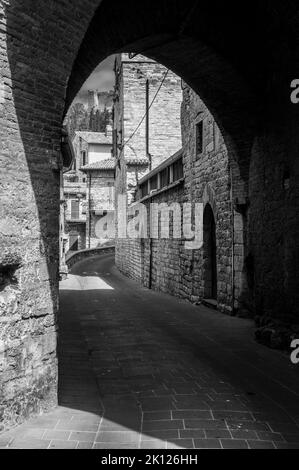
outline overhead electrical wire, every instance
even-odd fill
[[[125,148],[135,135],[141,126],[145,119],[149,111],[153,105],[164,83],[169,72],[169,69],[167,69],[162,79],[158,89],[153,98],[149,106],[144,115],[140,121],[138,125],[134,131],[131,135],[123,145],[121,149],[122,152],[124,148]]]

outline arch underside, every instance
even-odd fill
[[[243,137],[249,137],[259,126],[259,122],[271,107],[276,108],[282,104],[281,99],[289,85],[290,65],[294,51],[295,17],[291,15],[296,6],[289,2],[284,8],[281,1],[271,2],[272,9],[267,1],[237,2],[233,1],[220,3],[189,0],[172,2],[168,0],[135,2],[135,0],[119,1],[103,0],[96,12],[85,35],[74,64],[68,85],[66,104],[66,110],[83,83],[98,64],[109,55],[120,51],[142,53],[170,68],[181,77],[199,94],[215,117],[221,130],[233,138],[237,145]],[[280,96],[277,95],[277,87],[280,87]],[[271,95],[271,101],[266,100]]]

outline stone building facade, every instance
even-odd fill
[[[141,55],[132,57],[125,53],[116,55],[115,66],[114,121],[114,155],[121,162],[117,170],[117,179],[126,180],[125,185],[129,202],[133,200],[137,182],[148,170],[151,165],[152,170],[181,147],[180,109],[182,98],[181,79],[162,65]],[[146,128],[147,91],[145,90],[148,82],[148,104],[150,108],[148,114],[148,140]],[[121,177],[118,173],[122,173]]]
[[[90,236],[92,225],[94,221],[94,212],[89,212],[97,210],[95,204],[99,202],[99,210],[103,210],[103,194],[99,201],[92,201],[92,209],[89,210],[89,194],[94,194],[96,182],[99,182],[100,187],[99,191],[103,191],[103,183],[107,175],[105,210],[111,211],[111,176],[101,172],[102,165],[97,166],[99,162],[105,162],[103,168],[105,169],[107,160],[111,164],[112,142],[112,133],[110,128],[107,128],[106,133],[83,131],[76,131],[72,143],[74,151],[74,158],[72,169],[64,174],[65,230],[65,252],[82,250],[96,244],[95,238]],[[95,176],[94,172],[97,168],[99,175]],[[80,171],[84,168],[88,168],[88,171]],[[90,190],[90,183],[92,180],[92,187]]]
[[[73,147],[68,131],[66,127],[64,127],[62,133],[62,143],[61,147],[62,159],[62,167],[60,170],[60,199],[59,222],[59,273],[60,279],[64,278],[68,274],[68,269],[66,263],[66,258],[67,244],[68,238],[66,235],[66,209],[64,189],[64,175],[71,167],[75,158],[74,148]]]
[[[77,182],[69,181],[69,177],[65,174],[64,181],[64,202],[65,232],[66,239],[65,244],[66,252],[81,250],[86,248],[86,192],[87,190],[85,181]]]
[[[146,57],[139,55],[133,57],[128,54],[118,54],[115,60],[115,82],[113,147],[116,160],[115,184],[116,190],[116,209],[118,213],[118,195],[126,195],[129,205],[136,199],[137,185],[141,178],[149,172],[150,168],[154,169],[165,160],[181,148],[182,139],[180,119],[182,98],[181,79],[175,74],[162,65]],[[116,248],[116,256],[120,263],[126,263],[125,259],[120,261],[122,251],[129,248],[125,239],[119,239]],[[147,103],[150,108],[148,114],[148,137],[146,129],[146,117]],[[148,99],[146,90],[148,81]],[[116,234],[118,231],[118,224],[116,224]]]
[[[120,270],[146,286],[166,292],[194,302],[205,301],[228,313],[232,313],[239,307],[238,298],[233,299],[233,292],[238,295],[234,279],[240,275],[233,270],[235,249],[239,254],[241,249],[234,238],[232,193],[231,188],[231,170],[226,146],[222,135],[211,114],[202,101],[190,87],[184,85],[184,97],[181,110],[183,145],[182,151],[169,158],[139,181],[136,207],[140,201],[147,207],[149,229],[151,222],[149,218],[151,203],[164,204],[179,204],[183,216],[183,206],[187,203],[193,203],[191,222],[195,229],[195,203],[203,203],[203,210],[200,228],[204,246],[200,249],[187,249],[185,237],[165,239],[161,238],[161,218],[160,216],[159,238],[151,238],[148,230],[148,238],[141,240],[117,239],[116,262]],[[169,219],[171,236],[173,228],[173,214]],[[131,209],[134,213],[134,204]]]
[[[115,225],[114,222],[115,196],[115,159],[108,159],[92,163],[81,168],[81,170],[86,176],[87,181],[86,206],[86,248],[96,248],[114,242]]]
[[[79,172],[80,168],[86,165],[111,158],[112,146],[112,131],[110,125],[104,133],[100,132],[82,131],[77,131],[73,139],[73,145],[75,152],[76,158],[73,169],[75,170],[79,181],[84,180],[85,175]]]

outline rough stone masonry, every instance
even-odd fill
[[[217,298],[218,308],[229,313],[239,306],[239,294],[234,300],[232,291],[234,283],[232,266],[233,248],[233,225],[231,194],[231,176],[227,149],[220,131],[211,114],[197,94],[185,84],[181,112],[183,147],[182,157],[183,161],[183,173],[184,181],[180,184],[175,186],[171,184],[141,200],[146,205],[149,215],[151,203],[164,204],[180,203],[181,207],[188,202],[196,203],[200,202],[211,207],[216,221],[217,262],[218,273],[217,286]],[[121,271],[145,285],[149,286],[149,277],[152,288],[166,292],[194,302],[198,302],[209,296],[207,287],[209,274],[207,267],[207,255],[205,246],[201,249],[191,250],[185,249],[185,239],[173,239],[171,235],[169,239],[145,239],[141,240],[117,239],[116,250],[116,262]],[[201,127],[202,148],[199,155],[196,148],[197,127],[200,123]],[[173,218],[170,218],[170,235],[173,230]],[[241,273],[234,272],[237,281]],[[118,188],[120,184],[117,180],[116,187]]]
[[[184,181],[178,186],[171,185],[144,198],[139,193],[139,200],[146,205],[149,215],[151,203],[164,204],[198,202],[211,207],[216,226],[216,245],[217,293],[216,297],[218,309],[226,313],[254,318],[261,329],[257,331],[257,339],[273,347],[289,348],[292,339],[298,333],[298,318],[292,316],[291,297],[282,305],[281,283],[273,280],[277,272],[274,268],[278,258],[273,259],[266,274],[261,268],[261,263],[268,264],[267,251],[275,236],[279,238],[281,227],[278,221],[276,225],[265,226],[263,238],[256,239],[266,213],[260,198],[268,189],[272,176],[277,178],[277,189],[275,195],[273,190],[273,202],[277,209],[291,196],[289,182],[284,165],[267,170],[269,179],[265,185],[261,157],[257,166],[252,158],[251,168],[246,168],[247,162],[236,161],[234,153],[221,132],[212,115],[197,94],[185,84],[181,114],[183,147],[183,171]],[[116,263],[120,270],[144,285],[195,302],[205,301],[210,295],[206,287],[211,278],[207,268],[206,223],[202,226],[204,243],[202,249],[191,250],[185,249],[185,240],[169,239],[151,239],[148,231],[148,238],[140,240],[118,239],[116,245]],[[202,152],[197,156],[197,124],[201,124]],[[265,296],[266,285],[272,279],[269,288],[273,293],[273,297],[269,298]],[[250,172],[250,178],[246,181],[242,176],[246,170]],[[116,181],[116,188],[122,187],[120,179]],[[172,231],[172,220],[170,219],[170,231]],[[287,258],[287,250],[283,255]]]
[[[61,2],[0,0],[0,185],[1,189],[0,230],[1,315],[0,340],[1,396],[0,400],[1,426],[13,424],[31,414],[54,405],[57,399],[56,318],[58,311],[59,170],[61,130],[63,117],[80,87],[97,65],[110,54],[129,49],[134,52],[150,50],[152,58],[170,68],[187,82],[201,97],[213,115],[236,162],[236,168],[245,192],[238,202],[238,210],[245,211],[247,203],[245,196],[249,195],[250,207],[246,221],[251,252],[247,260],[248,269],[252,272],[253,302],[255,310],[259,315],[298,323],[299,290],[298,285],[298,183],[299,107],[290,102],[290,82],[299,77],[298,4],[290,0],[282,2],[199,2],[194,9],[194,0],[129,0],[122,2],[115,0],[65,0]]]

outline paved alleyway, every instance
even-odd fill
[[[253,340],[253,325],[249,321],[229,317],[203,307],[193,306],[177,299],[142,288],[119,273],[114,266],[112,254],[77,263],[68,280],[62,283],[59,345],[60,367],[59,396],[60,406],[49,414],[34,419],[12,431],[0,436],[0,447],[21,448],[194,448],[299,448],[299,366],[293,366],[287,356],[259,345]]]

